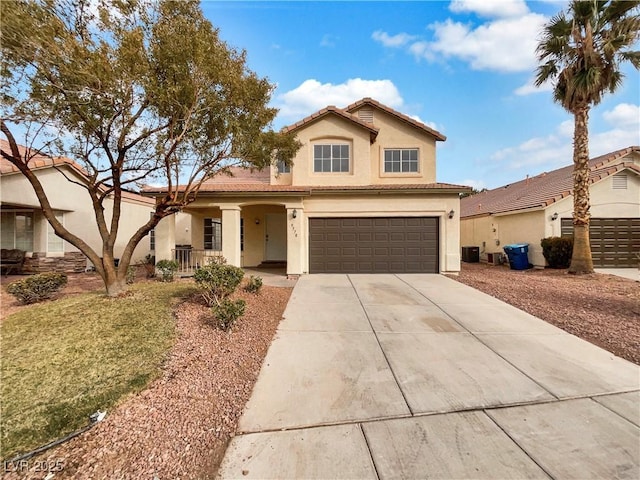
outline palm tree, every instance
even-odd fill
[[[553,99],[574,116],[574,141],[573,145],[574,183],[573,193],[574,199],[573,225],[574,229],[574,248],[569,272],[577,274],[594,272],[589,239],[590,208],[589,191],[589,145],[588,122],[590,107],[599,104],[605,93],[615,91],[621,84],[624,77],[619,66],[624,62],[630,62],[636,69],[640,68],[640,51],[629,50],[640,37],[640,17],[637,12],[640,1],[614,0],[572,0],[566,13],[562,11],[551,19],[544,27],[537,51],[540,64],[537,70],[536,83],[537,87],[548,81],[553,83]]]

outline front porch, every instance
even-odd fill
[[[302,274],[304,230],[302,222],[302,201],[276,201],[265,203],[253,203],[241,202],[193,204],[178,214],[165,218],[159,223],[154,232],[156,261],[165,259],[178,261],[179,266],[178,275],[189,276],[199,267],[208,263],[215,257],[224,257],[227,263],[244,268],[255,268],[263,266],[276,265],[285,268],[284,275],[295,276]]]

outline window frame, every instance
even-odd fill
[[[416,147],[384,147],[382,150],[382,173],[386,175],[418,175],[421,173],[420,148]],[[388,161],[387,160],[387,153],[391,153],[393,152],[398,152],[399,157],[397,163],[400,170],[387,170]],[[406,151],[410,156],[411,152],[415,152],[415,161],[410,158],[406,160],[403,159],[403,155]],[[415,170],[403,170],[403,164],[410,165],[415,162]],[[396,163],[392,158],[391,163]]]
[[[6,210],[0,213],[7,218],[11,218],[11,231],[12,237],[11,242],[11,246],[4,244],[2,248],[18,249],[29,252],[34,252],[35,234],[35,215],[34,211],[24,211]],[[19,236],[16,219],[17,216],[22,216],[26,218],[30,218],[30,229],[27,227],[23,233],[23,238],[18,238]],[[1,227],[5,236],[6,234],[6,227]]]
[[[203,246],[204,250],[221,251],[222,249],[222,222],[221,218],[204,218],[203,225]],[[207,227],[211,228],[210,232],[207,231]],[[208,221],[211,225],[207,226]],[[206,239],[211,236],[210,240]]]
[[[290,174],[291,172],[291,164],[288,164],[282,160],[278,160],[276,164],[277,173],[278,175],[285,174]]]
[[[327,141],[315,142],[313,145],[312,164],[312,170],[314,174],[350,174],[352,170],[351,143],[343,141],[337,141],[333,142]],[[317,157],[317,150],[319,147],[323,149],[321,157]],[[317,170],[318,161],[321,161],[322,170]],[[340,150],[337,156],[334,157],[335,153],[335,148],[339,148]],[[346,147],[346,157],[342,155],[342,149]],[[347,161],[347,169],[343,170],[343,162]],[[324,167],[327,163],[331,169],[325,171]],[[338,165],[339,169],[334,170],[334,165]],[[328,157],[323,154],[326,152],[330,153]]]

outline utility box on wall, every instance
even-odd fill
[[[478,263],[480,259],[479,251],[480,253],[480,248],[476,246],[462,246],[462,261],[468,263]]]

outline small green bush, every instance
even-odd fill
[[[573,237],[548,237],[541,240],[541,244],[544,258],[545,258],[550,268],[556,268],[560,269],[569,267],[571,261],[573,246]]]
[[[229,331],[238,318],[239,318],[245,313],[246,302],[241,299],[234,301],[226,298],[218,305],[214,305],[212,308],[213,318],[213,322],[216,327],[224,331]]]
[[[174,260],[160,260],[155,265],[156,269],[160,271],[161,275],[161,280],[164,282],[173,282],[175,274],[179,267],[178,261]]]
[[[11,283],[7,286],[7,292],[14,296],[23,304],[32,304],[50,298],[67,283],[67,275],[63,273],[55,273],[54,272],[37,274]]]
[[[255,293],[255,294],[259,293],[259,292],[263,285],[263,281],[261,277],[256,277],[252,275],[251,275],[248,280],[247,284],[245,285],[244,290],[250,293]]]
[[[220,306],[223,301],[234,292],[241,282],[245,272],[241,268],[230,265],[218,263],[211,263],[207,265],[197,269],[194,274],[194,280],[199,288],[204,299],[208,306]]]

